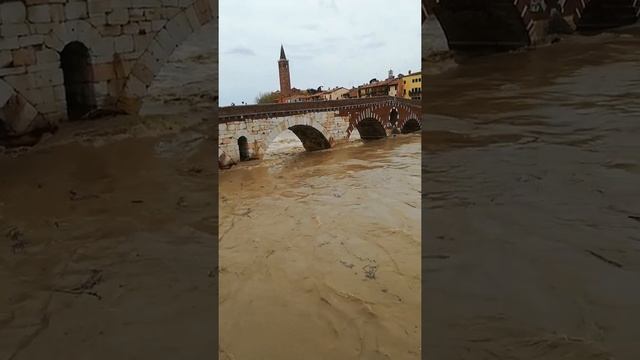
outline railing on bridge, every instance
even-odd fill
[[[334,111],[342,109],[361,107],[366,107],[370,105],[376,105],[388,102],[399,102],[414,108],[421,108],[421,101],[389,96],[382,96],[379,97],[333,100],[321,101],[273,104],[244,105],[234,106],[220,107],[218,114],[219,123],[223,123],[243,119],[262,117],[266,116],[271,117],[279,117],[292,115],[309,112]]]

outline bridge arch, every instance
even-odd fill
[[[269,132],[265,138],[263,148],[259,150],[261,156],[266,151],[268,147],[275,139],[278,135],[287,130],[292,131],[302,143],[303,147],[308,151],[316,151],[330,148],[333,144],[333,138],[326,128],[313,119],[301,116],[292,116],[280,120]]]
[[[247,138],[245,135],[239,137],[237,141],[239,153],[239,157],[240,161],[245,161],[250,159],[251,157],[249,151],[249,146]]]
[[[142,105],[142,101],[153,81],[162,68],[178,46],[184,42],[187,38],[215,19],[213,15],[217,8],[217,0],[194,0],[191,4],[185,7],[169,20],[159,30],[155,32],[142,53],[135,61],[125,79],[117,101],[117,107],[128,113],[137,113]]]
[[[450,49],[461,51],[493,50],[498,51],[511,50],[530,45],[533,28],[533,20],[530,10],[529,0],[503,0],[481,1],[455,0],[426,0],[426,7],[432,10],[441,25]]]
[[[510,50],[542,42],[549,33],[556,32],[564,33],[576,30],[583,32],[595,32],[605,29],[632,24],[640,19],[640,1],[634,0],[482,0],[475,1],[463,0],[422,0],[423,10],[423,23],[431,13],[436,16],[446,36],[450,49],[463,51]]]
[[[575,14],[577,30],[584,33],[595,32],[611,28],[633,24],[640,18],[640,2],[635,0],[619,0],[615,1],[599,0],[586,0],[582,2],[578,1],[575,5],[574,14]]]
[[[75,42],[83,43],[88,49],[92,65],[93,79],[89,81],[94,86],[96,108],[108,110],[123,110],[130,113],[137,112],[151,82],[178,45],[204,25],[212,22],[217,9],[217,0],[123,1],[130,5],[109,7],[108,1],[48,1],[0,0],[9,4],[12,10],[9,15],[0,18],[0,26],[10,29],[17,34],[3,44],[11,61],[3,62],[0,77],[0,100],[2,111],[2,125],[13,136],[19,136],[36,129],[56,125],[68,117],[63,70],[61,66],[61,54],[66,46]]]
[[[96,98],[94,86],[94,80],[91,56],[88,48],[83,42],[75,40],[68,43],[60,53],[60,61],[63,74],[67,115],[70,120],[77,120],[96,108]]]
[[[408,119],[403,123],[403,124],[401,128],[401,133],[404,134],[415,132],[421,130],[421,123],[417,118],[413,117]]]
[[[386,131],[382,122],[377,119],[373,117],[367,117],[360,120],[355,124],[355,128],[357,129],[361,139],[366,141],[367,140],[372,140],[381,139],[387,136]]]
[[[354,128],[358,130],[361,140],[371,140],[385,138],[387,135],[385,128],[385,122],[378,113],[371,108],[366,108],[355,116],[347,129],[348,138],[350,136]]]

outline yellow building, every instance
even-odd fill
[[[403,82],[402,87],[403,90],[402,97],[409,99],[413,99],[420,100],[422,93],[422,81],[421,72],[413,73],[409,72],[409,74],[402,76],[401,81]]]

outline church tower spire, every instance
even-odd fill
[[[279,76],[280,86],[280,102],[284,102],[284,99],[290,95],[291,91],[290,74],[288,61],[286,58],[284,50],[283,45],[281,45],[280,58],[278,61]]]
[[[286,60],[286,57],[283,46],[281,43],[280,59],[281,60]]]

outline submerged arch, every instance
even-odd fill
[[[306,125],[295,125],[289,128],[300,140],[305,150],[310,151],[314,151],[326,149],[331,148],[329,140],[322,134],[322,132],[312,126]]]
[[[584,33],[597,32],[603,30],[621,26],[633,24],[638,20],[640,8],[640,3],[634,0],[620,0],[616,1],[598,0],[591,0],[586,3],[580,18],[576,25],[577,30]]]
[[[237,141],[239,154],[240,161],[245,161],[250,160],[251,157],[249,151],[249,146],[247,138],[244,136],[240,136]]]
[[[411,119],[406,120],[403,125],[401,129],[401,133],[405,134],[414,132],[422,130],[421,129],[421,125],[420,123],[417,119],[413,118],[409,118]]]
[[[94,89],[94,77],[90,52],[88,47],[83,43],[79,41],[72,41],[66,45],[60,53],[60,62],[63,75],[68,120],[78,120],[97,107],[95,90]]]
[[[278,135],[289,129],[301,142],[306,151],[316,151],[331,148],[331,143],[332,139],[326,129],[321,125],[313,121],[306,121],[302,119],[285,119],[277,126],[271,130],[265,141],[265,151]]]
[[[528,14],[528,7],[524,7],[523,11],[519,11],[518,7],[513,0],[483,0],[479,1],[459,0],[438,1],[434,6],[433,10],[446,36],[450,49],[460,51],[507,51],[530,45],[530,39],[525,18]]]
[[[206,25],[214,21],[216,8],[213,0],[193,0],[182,5],[180,10],[172,18],[167,20],[162,28],[154,32],[153,37],[148,40],[141,55],[136,59],[130,71],[124,78],[122,88],[117,97],[117,107],[128,113],[137,113],[142,105],[142,101],[155,78],[177,47],[193,34],[201,30]]]
[[[382,124],[377,120],[373,118],[366,118],[356,123],[355,127],[358,131],[362,140],[372,140],[385,138],[387,135],[385,130]]]

